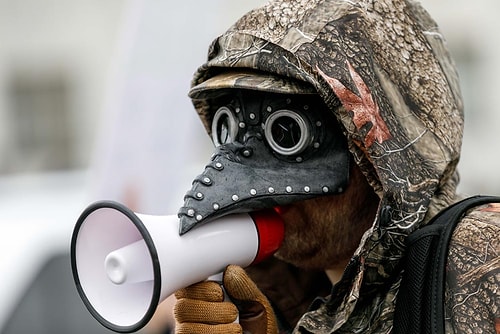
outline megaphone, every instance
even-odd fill
[[[116,332],[127,333],[137,331],[147,324],[153,315],[159,303],[179,289],[203,280],[224,270],[227,265],[234,264],[245,267],[257,262],[273,254],[280,246],[284,233],[283,221],[273,210],[228,215],[201,225],[181,236],[179,234],[179,219],[176,215],[162,216],[144,215],[135,213],[122,204],[111,201],[100,201],[92,204],[85,209],[77,221],[71,240],[71,263],[74,280],[79,294],[90,313],[104,326]]]

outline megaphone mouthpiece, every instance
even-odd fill
[[[114,284],[135,283],[154,280],[153,270],[147,246],[143,239],[140,240],[112,252],[107,255],[104,262],[105,270],[108,277]]]
[[[280,247],[284,233],[283,221],[275,211],[228,215],[199,226],[180,237],[178,230],[179,220],[177,216],[156,216],[136,214],[120,203],[108,201],[100,201],[89,206],[82,214],[78,220],[73,233],[71,245],[71,260],[74,279],[79,293],[91,314],[104,326],[116,332],[134,332],[146,325],[153,315],[158,304],[177,290],[205,279],[224,270],[227,265],[234,264],[244,267],[262,260],[274,253]]]

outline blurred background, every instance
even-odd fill
[[[109,333],[92,319],[77,296],[70,273],[68,253],[71,233],[79,214],[90,202],[105,198],[124,202],[136,211],[152,214],[176,214],[193,177],[200,173],[211,152],[211,145],[186,95],[193,72],[204,62],[209,43],[246,11],[265,2],[242,0],[181,1],[159,0],[0,0],[0,334],[23,333]],[[462,179],[460,190],[468,194],[500,192],[499,163],[496,152],[500,114],[496,110],[500,84],[500,45],[496,42],[500,27],[497,17],[500,3],[494,0],[424,0],[423,4],[439,24],[459,69],[466,111],[466,123],[462,159],[459,166]],[[143,332],[154,333],[158,330],[149,326]]]

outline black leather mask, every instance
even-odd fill
[[[349,155],[345,138],[332,114],[317,95],[289,95],[259,92],[246,90],[231,90],[213,101],[214,116],[212,120],[212,139],[215,145],[215,151],[205,169],[193,182],[192,188],[186,195],[184,205],[179,211],[180,225],[180,234],[184,234],[196,225],[230,213],[247,212],[284,205],[296,201],[329,194],[341,193],[347,185],[349,176]]]

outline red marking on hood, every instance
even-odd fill
[[[380,115],[380,110],[369,89],[363,80],[347,60],[346,61],[351,77],[361,96],[357,95],[344,86],[340,81],[327,75],[316,66],[318,72],[327,82],[338,97],[347,111],[353,111],[353,122],[358,130],[369,122],[373,125],[366,135],[364,140],[367,147],[371,146],[375,140],[380,144],[392,137],[386,124]]]

